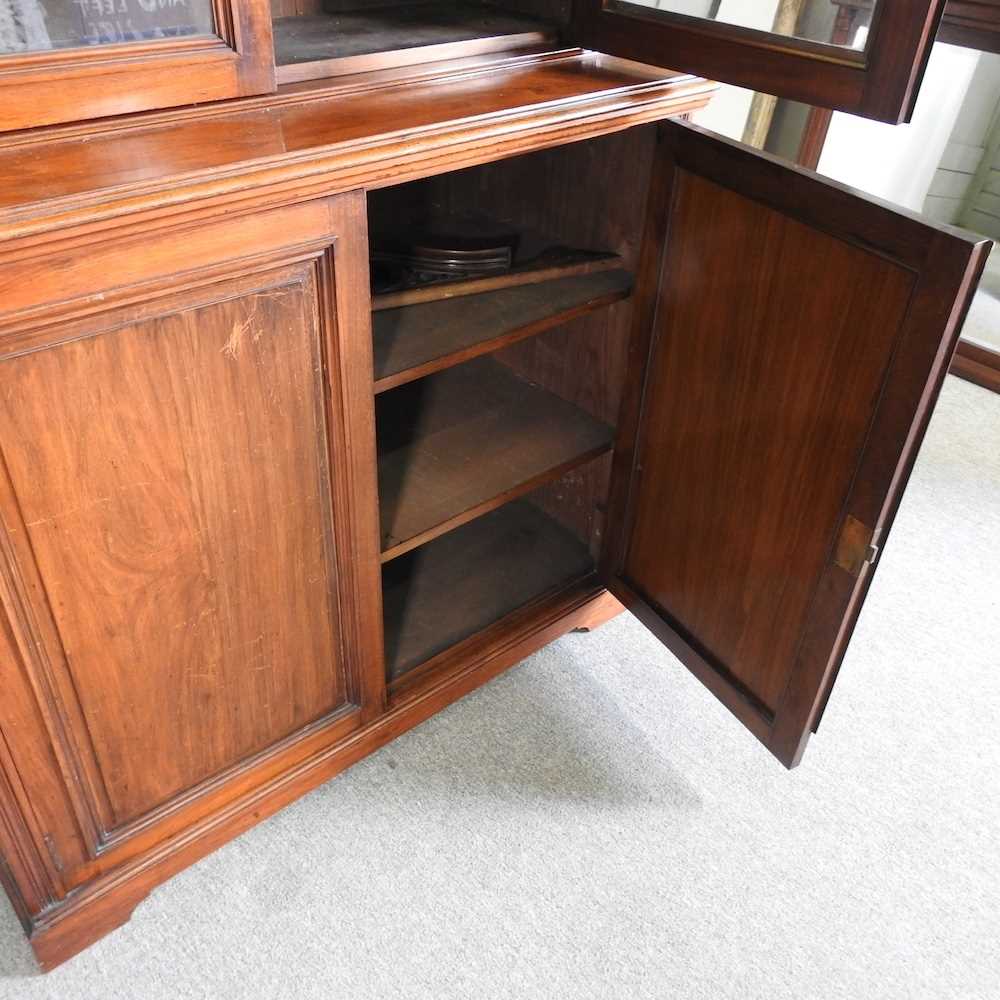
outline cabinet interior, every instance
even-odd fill
[[[633,311],[632,303],[655,141],[654,128],[639,129],[368,193],[368,212],[373,264],[373,334],[387,680],[392,690],[434,671],[437,659],[456,643],[472,638],[529,603],[579,584],[594,574],[603,538],[603,519]],[[400,248],[417,246],[421,234],[446,234],[461,233],[467,247],[510,247],[509,267],[484,274],[387,278],[380,266]],[[635,184],[615,183],[616,163],[635,164]]]
[[[488,3],[477,0],[272,0],[271,9],[278,80],[285,83],[478,55],[556,43],[568,18],[569,0],[504,0]]]

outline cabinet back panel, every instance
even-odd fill
[[[483,213],[520,227],[542,232],[572,247],[613,251],[621,256],[623,268],[636,272],[656,141],[655,127],[643,127],[596,139],[369,193],[369,214],[373,231],[386,231],[394,220],[444,213]],[[495,357],[521,375],[612,425],[617,423],[633,312],[629,299],[502,350]],[[604,459],[589,463],[558,483],[537,491],[536,500],[551,515],[598,548],[602,529],[600,510],[607,500],[609,462]]]
[[[311,270],[301,269],[295,282],[240,295],[51,346],[1,361],[0,447],[59,640],[61,687],[79,702],[79,720],[70,737],[92,769],[99,814],[107,832],[196,784],[346,703],[335,608],[329,495],[315,280]]]

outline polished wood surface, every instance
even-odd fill
[[[365,213],[362,197],[353,195],[262,215],[253,238],[233,219],[206,226],[203,250],[216,256],[192,271],[174,260],[169,239],[146,241],[141,283],[109,289],[135,255],[129,244],[109,248],[110,269],[83,260],[65,272],[71,298],[55,310],[0,313],[0,361],[8,391],[0,405],[0,444],[5,459],[0,483],[0,637],[6,642],[0,728],[17,739],[0,745],[9,792],[0,837],[24,815],[13,858],[25,858],[19,893],[32,915],[32,935],[45,935],[39,915],[73,890],[140,859],[211,815],[222,816],[233,802],[346,736],[382,711],[384,700]],[[127,894],[109,901],[108,921],[119,922],[128,915]]]
[[[378,465],[383,561],[389,560],[611,449],[613,429],[571,404],[525,381],[491,359],[480,358],[379,396],[377,403]]]
[[[0,132],[239,97],[270,92],[275,88],[271,22],[268,0],[213,0],[216,28],[215,35],[154,38],[145,41],[0,55]]]
[[[526,603],[593,573],[594,565],[587,547],[579,539],[526,500],[517,500],[481,517],[387,565],[383,571],[386,665],[388,679],[393,682],[438,654],[491,625]]]
[[[704,105],[715,87],[694,77],[638,66],[595,53],[570,52],[485,61],[466,71],[372,81],[367,88],[355,83],[294,90],[278,101],[253,99],[185,114],[174,112],[56,131],[49,142],[30,135],[0,146],[0,238],[9,240],[58,229],[64,238],[104,239],[119,219],[186,215],[190,221],[207,199],[229,198],[235,207],[275,199],[291,199],[383,185],[602,134]]]
[[[966,380],[996,392],[1000,392],[1000,351],[967,341],[960,340],[951,367],[951,373]]]
[[[729,84],[897,124],[910,118],[946,0],[881,0],[863,53],[694,17],[686,17],[635,4],[602,0],[576,0],[570,38],[580,44],[642,62],[686,68]]]
[[[557,279],[594,274],[601,271],[619,269],[621,261],[617,254],[595,251],[583,251],[571,248],[552,248],[550,252],[523,264],[518,263],[516,258],[507,271],[480,277],[469,277],[418,285],[393,291],[380,292],[373,295],[372,308],[375,312],[411,305],[415,305],[523,286],[548,282]]]
[[[564,632],[607,613],[603,578],[786,763],[795,762],[830,685],[931,406],[982,250],[709,139],[658,139],[657,121],[704,106],[714,84],[595,52],[542,48],[289,84],[273,94],[131,114],[112,99],[95,119],[0,134],[0,520],[0,874],[44,968],[54,966],[120,924],[154,886]],[[446,213],[486,210],[516,229],[557,234],[560,244],[608,251],[569,284],[508,293],[413,308],[391,334],[399,387],[382,392],[373,358],[393,314],[371,308],[366,203],[398,225],[394,205]],[[925,0],[901,22],[897,0],[885,1],[897,34],[896,58],[875,46],[868,79],[885,85],[871,114],[914,91]],[[719,615],[710,614],[702,566],[678,592],[677,557],[689,558],[707,520],[733,530],[729,552],[711,531],[701,539],[706,564],[716,566]],[[769,616],[784,653],[795,628],[801,640],[785,691],[762,656]],[[731,659],[711,662],[680,622],[631,587],[658,590]],[[89,56],[81,62],[115,94],[146,101],[154,90]],[[656,31],[606,34],[630,56],[664,59]],[[198,101],[204,77],[162,60],[164,86]],[[566,25],[567,0],[511,0],[504,7]],[[788,608],[731,561],[742,552],[783,586]],[[318,0],[272,0],[276,16],[317,15]],[[867,307],[825,327],[829,301],[856,303],[867,295]],[[378,6],[361,0],[325,0],[325,11]],[[715,48],[700,43],[684,53],[709,65]],[[804,613],[801,593],[819,564],[813,600]],[[811,84],[818,94],[841,72],[824,69]],[[828,446],[820,474],[811,475],[820,437]],[[613,476],[609,444],[622,407]],[[724,298],[735,290],[751,293],[749,308]],[[379,507],[394,537],[384,553]],[[745,69],[759,52],[750,46],[736,60]],[[733,415],[723,429],[709,402]],[[631,475],[640,450],[647,481]],[[815,293],[816,267],[831,279]],[[144,70],[148,45],[128,72]]]
[[[450,3],[375,5],[367,8],[276,19],[273,26],[277,79],[283,83],[385,69],[539,45],[554,46],[558,34],[554,27],[534,18],[476,4]]]
[[[587,632],[596,630],[615,618],[625,613],[626,609],[612,594],[606,593],[602,598],[594,603],[588,617],[577,624],[575,631],[580,632]]]
[[[1000,0],[948,0],[937,37],[940,42],[963,46],[986,52],[1000,53]]]
[[[664,127],[664,171],[670,179],[667,251],[663,257],[648,353],[638,352],[632,377],[643,398],[623,421],[618,463],[630,460],[629,486],[618,495],[609,520],[620,527],[609,572],[619,581],[614,591],[645,620],[786,765],[797,761],[871,575],[871,563],[886,534],[988,245],[892,213],[885,207],[686,125]],[[740,267],[717,266],[735,246],[740,248]],[[825,279],[818,285],[808,277],[818,269]]]
[[[3,361],[0,433],[11,488],[65,652],[66,688],[77,692],[84,727],[70,737],[82,747],[90,744],[105,830],[113,830],[223,769],[347,703],[336,588],[322,399],[315,283],[307,272],[274,275],[282,283],[107,331],[97,322],[81,338]]]
[[[373,317],[375,392],[380,392],[485,353],[492,352],[628,297],[633,282],[629,272],[619,269],[552,280],[544,283],[505,288],[490,292],[375,313]]]

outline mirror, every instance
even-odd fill
[[[0,0],[0,54],[10,54],[212,34],[214,30],[213,0]]]
[[[630,8],[640,8],[724,23],[739,27],[753,29],[781,36],[798,38],[858,50],[864,50],[873,9],[878,0],[622,0],[613,5],[624,13]]]

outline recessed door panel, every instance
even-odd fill
[[[109,827],[118,826],[347,703],[339,648],[341,633],[336,593],[314,282],[304,273],[301,280],[48,347],[1,362],[0,437],[12,488],[34,553],[106,797]]]
[[[797,761],[839,662],[943,375],[988,242],[944,231],[687,125],[670,124],[663,129],[663,183],[653,210],[666,234],[655,299],[646,304],[643,333],[618,449],[608,570],[613,588],[787,765]]]
[[[0,312],[0,623],[9,653],[0,659],[0,720],[26,801],[47,893],[54,899],[187,831],[212,824],[238,803],[269,795],[299,766],[341,742],[381,709],[384,700],[371,355],[364,198],[355,192],[242,217],[222,215],[190,230],[132,234],[62,260],[59,288],[29,278],[52,271],[52,259],[28,257]]]

